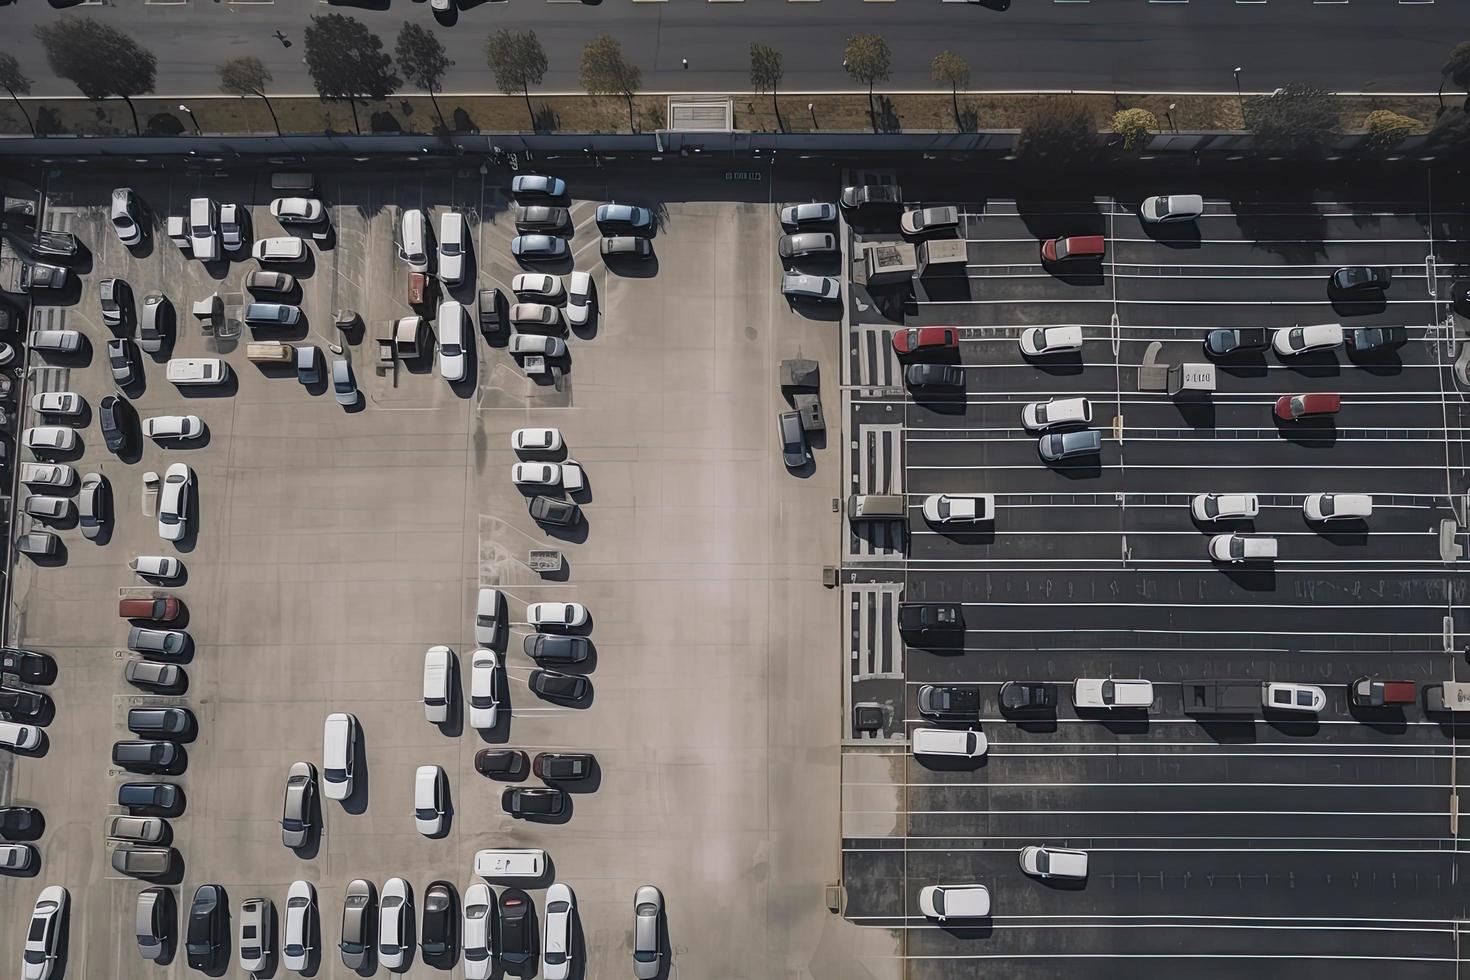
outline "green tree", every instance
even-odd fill
[[[383,41],[360,20],[341,14],[313,15],[305,33],[305,60],[314,85],[323,99],[347,100],[350,105],[356,131],[361,132],[356,107],[357,99],[383,100],[399,88],[402,80],[392,72],[392,59],[383,49]]]
[[[1460,42],[1451,52],[1441,71],[1442,77],[1438,92],[1440,111],[1444,111],[1443,91],[1447,81],[1453,81],[1456,86],[1467,90],[1466,111],[1470,111],[1470,42]]]
[[[44,47],[49,65],[55,74],[74,83],[86,98],[100,100],[113,96],[121,97],[130,109],[136,133],[142,133],[131,97],[153,92],[156,78],[156,57],[129,36],[90,17],[68,17],[34,27],[34,34]]]
[[[1016,149],[1017,158],[1032,167],[1043,169],[1077,169],[1092,163],[1098,155],[1098,127],[1091,109],[1079,98],[1068,96],[1047,96],[1035,102],[1023,118]]]
[[[770,92],[779,132],[785,132],[784,122],[781,116],[777,94],[777,87],[784,74],[783,60],[780,52],[770,46],[758,43],[752,43],[750,49],[750,78],[753,89],[758,93]]]
[[[1268,153],[1290,156],[1307,157],[1319,155],[1336,136],[1337,113],[1331,94],[1323,89],[1300,83],[1289,83],[1271,94],[1249,98],[1244,104],[1244,118],[1260,149]]]
[[[946,50],[936,55],[931,64],[931,74],[934,80],[951,88],[953,109],[957,130],[963,129],[957,98],[957,90],[968,87],[970,79],[970,68],[966,60]]]
[[[494,73],[498,90],[506,95],[523,94],[532,126],[536,129],[536,118],[529,99],[529,86],[541,84],[548,67],[547,56],[534,31],[519,32],[501,29],[487,37],[485,49],[487,63]]]
[[[847,38],[844,54],[844,67],[851,78],[867,86],[871,123],[874,133],[878,132],[876,113],[873,98],[874,84],[889,79],[891,58],[889,47],[881,35],[873,34],[859,34]]]
[[[582,86],[591,95],[619,95],[625,98],[629,115],[630,129],[638,132],[633,110],[633,96],[641,85],[641,70],[625,59],[619,42],[604,32],[584,47],[579,74]]]
[[[259,96],[266,104],[278,136],[282,135],[279,121],[264,87],[274,79],[271,73],[255,56],[243,56],[228,60],[217,67],[221,91],[243,97]]]
[[[1155,113],[1140,107],[1120,110],[1113,115],[1113,131],[1118,135],[1123,137],[1125,150],[1131,150],[1141,146],[1160,128]]]
[[[1420,130],[1420,123],[1413,118],[1388,110],[1374,110],[1368,114],[1365,120],[1365,128],[1368,135],[1368,149],[1379,152],[1386,152],[1406,138]]]
[[[1442,153],[1451,157],[1470,157],[1470,113],[1462,112],[1450,112],[1442,115],[1437,119],[1427,138],[1426,147],[1437,154]]]
[[[19,99],[20,94],[28,95],[31,90],[31,80],[23,74],[15,57],[7,53],[0,52],[0,86],[4,87],[22,113],[33,136],[37,135],[33,121],[23,103]]]
[[[449,130],[435,96],[436,90],[442,88],[443,79],[447,71],[454,63],[447,55],[444,45],[431,30],[412,22],[405,22],[398,35],[395,49],[397,63],[404,76],[410,82],[423,88],[429,93],[433,107],[443,129]]]

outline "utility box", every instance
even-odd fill
[[[917,269],[917,254],[915,244],[904,242],[865,242],[860,244],[860,254],[854,270],[854,279],[863,285],[879,285],[911,279]]]
[[[967,242],[959,239],[937,239],[924,241],[918,244],[917,253],[918,274],[922,276],[927,275],[931,268],[938,267],[940,272],[949,271],[955,274],[962,274],[967,260]]]
[[[1169,366],[1167,378],[1167,393],[1172,396],[1206,395],[1216,390],[1216,369],[1214,364],[1178,364]]]

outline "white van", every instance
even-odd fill
[[[29,346],[34,350],[61,353],[74,353],[80,349],[82,341],[81,333],[74,329],[44,329],[32,331],[29,336]]]
[[[1372,495],[1352,493],[1317,493],[1309,495],[1304,501],[1303,510],[1306,520],[1317,522],[1325,522],[1337,520],[1364,520],[1372,516],[1373,500]]]
[[[1022,847],[1019,856],[1019,864],[1024,873],[1043,879],[1055,878],[1081,880],[1088,877],[1088,856],[1086,851],[1035,845]]]
[[[307,253],[304,240],[291,236],[281,236],[261,239],[255,242],[252,251],[253,257],[262,263],[279,262],[299,262],[305,260]]]
[[[444,284],[451,287],[461,284],[465,279],[466,249],[466,226],[465,217],[462,213],[450,211],[441,215],[438,263],[439,277]]]
[[[1277,540],[1269,536],[1233,532],[1212,536],[1208,545],[1208,553],[1214,561],[1224,563],[1238,563],[1248,561],[1263,561],[1276,559],[1278,553]]]
[[[1075,708],[1149,708],[1154,699],[1151,681],[1141,679],[1079,678],[1074,680],[1073,701]]]
[[[224,383],[230,376],[229,366],[220,358],[175,358],[169,360],[166,367],[166,379],[176,385],[210,385]]]
[[[485,879],[504,878],[538,878],[543,875],[547,866],[547,854],[543,849],[535,848],[480,849],[475,853],[473,865],[475,874]]]
[[[208,197],[191,198],[190,205],[188,234],[191,250],[194,257],[206,262],[216,261],[220,256],[219,211],[218,204]]]
[[[400,241],[398,248],[399,257],[408,265],[411,271],[426,273],[429,269],[429,257],[427,241],[427,222],[423,211],[415,208],[405,209],[401,216]]]
[[[323,772],[323,794],[327,799],[344,800],[353,794],[357,721],[351,713],[335,712],[327,716],[324,727]]]
[[[931,728],[917,728],[913,730],[911,742],[912,750],[915,755],[939,755],[974,758],[985,755],[988,748],[988,741],[984,733],[972,730],[962,730]]]
[[[968,885],[932,885],[924,887],[919,894],[919,905],[923,915],[941,922],[953,919],[978,919],[990,916],[991,904],[988,888],[982,885],[972,884]]]

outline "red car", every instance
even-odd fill
[[[906,328],[895,332],[893,338],[893,349],[900,354],[909,354],[924,349],[957,348],[958,344],[957,329],[952,327],[926,327],[922,328]]]
[[[1105,237],[1100,235],[1061,237],[1041,242],[1041,256],[1044,262],[1057,262],[1081,258],[1101,258],[1105,253]]]
[[[119,616],[124,618],[154,621],[170,621],[179,617],[181,610],[179,600],[173,596],[150,598],[125,598],[119,600]]]
[[[1274,414],[1282,420],[1294,420],[1313,415],[1334,415],[1340,410],[1341,396],[1334,393],[1310,393],[1312,394],[1282,395],[1274,404]]]

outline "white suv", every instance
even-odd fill
[[[1316,493],[1308,496],[1303,502],[1303,514],[1308,521],[1323,522],[1338,520],[1364,520],[1370,517],[1373,511],[1373,499],[1371,495],[1351,493]]]
[[[1154,697],[1151,681],[1143,679],[1079,678],[1074,681],[1073,700],[1074,706],[1080,708],[1141,708],[1146,709],[1152,705]]]

